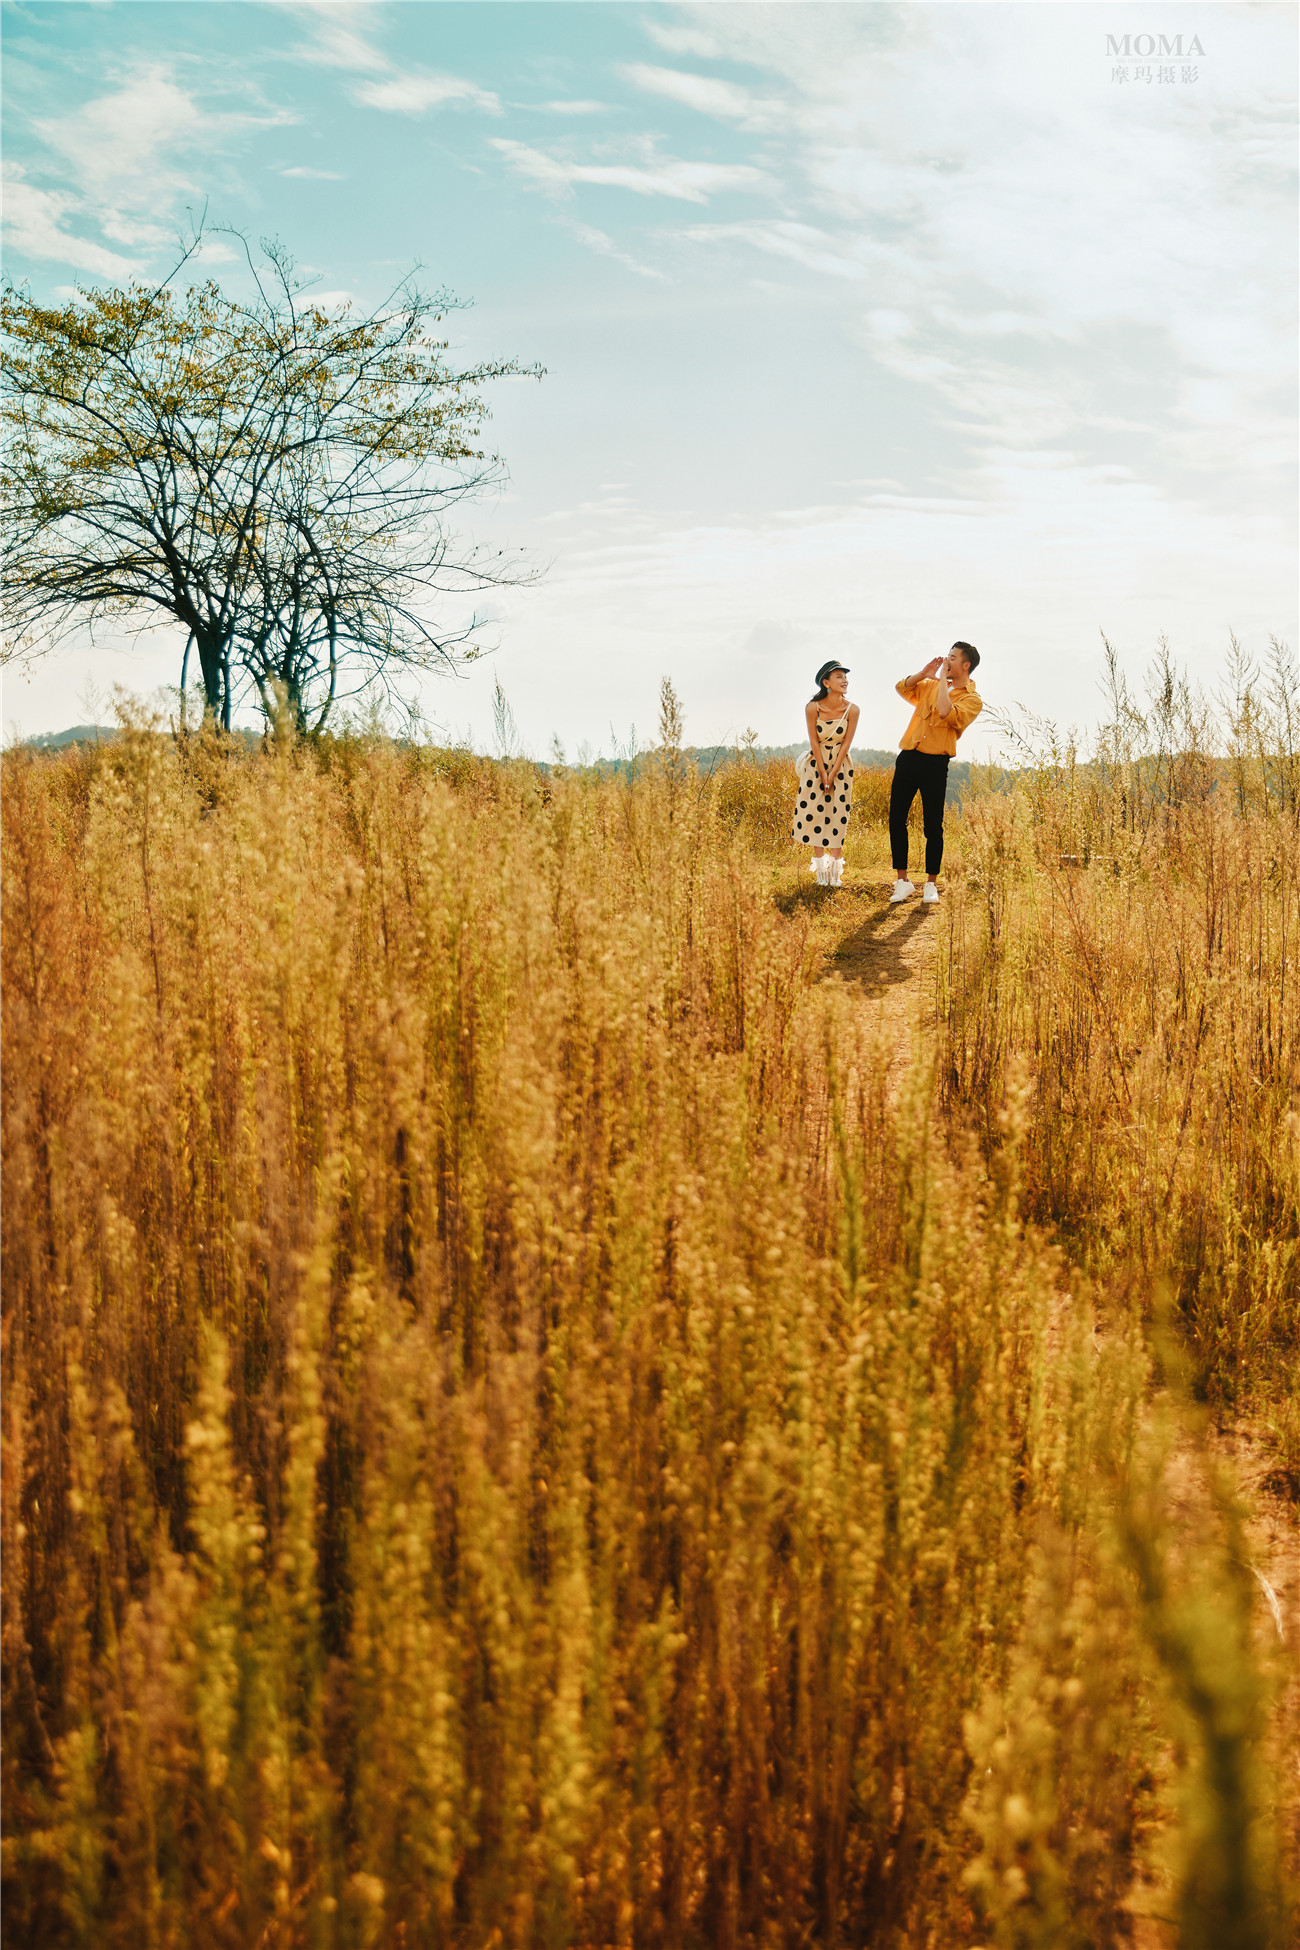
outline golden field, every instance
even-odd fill
[[[246,753],[137,728],[106,748],[4,760],[4,1769],[6,1932],[14,1945],[637,1950],[1154,1946],[1254,1950],[1291,1941],[1297,1850],[1295,1621],[1268,1586],[1220,1429],[1249,1428],[1286,1521],[1300,1480],[1296,1391],[1300,1032],[1296,808],[1260,758],[1234,774],[1048,758],[952,817],[947,897],[903,1016],[833,970],[844,915],[882,907],[887,856],[865,776],[844,896],[818,894],[786,846],[787,770],[743,762],[703,780],[677,751],[671,710],[663,748],[620,776],[490,762],[357,736]]]

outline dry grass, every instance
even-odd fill
[[[1169,1532],[1160,1443],[1148,1426],[1138,1247],[1119,1240],[1095,1291],[1021,1215],[1022,1175],[1046,1212],[1042,1093],[999,1030],[995,1070],[956,1018],[948,1090],[986,1076],[985,1152],[939,1124],[931,1046],[896,1103],[850,991],[812,982],[808,918],[773,903],[771,854],[747,839],[749,780],[701,787],[670,748],[626,781],[449,760],[361,739],[242,758],[138,730],[107,752],[5,763],[5,1869],[11,1942],[47,1946],[660,1946],[1121,1944],[1143,1874],[1184,1914],[1234,1915],[1222,1945],[1281,1942],[1278,1873],[1288,1816],[1262,1771],[1274,1668],[1236,1563],[1231,1501],[1213,1505],[1193,1554]],[[954,914],[953,965],[995,970],[971,890]],[[1240,1277],[1262,1280],[1261,1242]]]
[[[789,759],[756,760],[739,754],[735,762],[723,767],[711,782],[715,814],[723,829],[743,838],[750,848],[789,850],[797,777],[796,765]],[[882,830],[887,830],[892,769],[860,766],[854,773],[853,814],[845,857],[861,857]],[[909,827],[914,839],[921,832],[919,800],[913,807]]]
[[[1240,771],[1191,756],[1181,777],[1136,777],[1121,768],[1046,766],[1012,794],[978,799],[958,823],[961,869],[947,915],[942,1008],[948,1024],[944,1082],[950,1105],[994,1138],[989,1107],[1000,1101],[1008,1063],[1028,1064],[1035,1082],[1027,1111],[1026,1176],[1030,1207],[1093,1273],[1130,1282],[1149,1305],[1164,1291],[1177,1307],[1195,1363],[1195,1393],[1213,1403],[1263,1417],[1277,1446],[1279,1466],[1300,1494],[1300,832],[1295,797],[1243,793]]]

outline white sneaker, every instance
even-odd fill
[[[939,895],[937,886],[932,882],[927,881],[923,894],[923,904],[939,904]]]
[[[907,878],[901,878],[896,882],[890,897],[890,904],[898,904],[905,901],[913,895],[915,891],[913,884]]]
[[[832,859],[829,874],[829,885],[839,888],[842,884],[843,864],[842,859]]]

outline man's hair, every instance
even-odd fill
[[[963,641],[957,641],[952,644],[951,649],[962,653],[971,672],[977,667],[980,661],[980,655],[977,649],[973,645]]]

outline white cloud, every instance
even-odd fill
[[[859,237],[846,237],[806,223],[777,219],[758,219],[719,225],[695,225],[680,234],[685,241],[710,246],[734,241],[796,263],[819,274],[853,280],[867,279],[874,264],[893,259],[897,249]]]
[[[643,91],[673,101],[702,113],[749,127],[771,126],[779,117],[778,105],[755,98],[748,90],[728,81],[644,64],[633,64],[620,69],[624,78]]]
[[[765,186],[763,171],[748,165],[726,165],[666,159],[638,166],[634,164],[581,164],[556,158],[527,145],[504,138],[493,138],[493,144],[503,155],[510,167],[526,180],[552,194],[571,196],[575,184],[622,188],[643,196],[658,196],[695,203],[705,203],[710,195],[730,190],[754,190]]]
[[[868,327],[876,338],[889,341],[910,336],[914,328],[912,321],[906,313],[885,308],[870,310],[866,315]]]
[[[68,221],[82,214],[80,200],[68,193],[43,190],[26,182],[20,166],[6,162],[4,170],[4,229],[10,249],[40,261],[59,262],[89,274],[109,278],[128,278],[137,268],[133,262],[66,228]]]
[[[619,263],[639,276],[659,282],[667,281],[665,273],[640,261],[620,248],[605,232],[586,224],[574,223],[569,226],[573,235],[588,248]]]
[[[929,392],[944,418],[1025,447],[1066,427],[1130,426],[1151,444],[1146,464],[1170,484],[1187,465],[1204,478],[1224,461],[1235,433],[1243,461],[1270,450],[1279,390],[1292,399],[1294,277],[1282,268],[1279,240],[1294,227],[1293,116],[1288,83],[1295,21],[1278,10],[1216,9],[1214,63],[1202,64],[1196,86],[1115,88],[1087,8],[870,7],[695,7],[681,11],[708,36],[710,54],[762,73],[758,94],[783,98],[762,160],[783,181],[780,213],[686,232],[693,241],[784,257],[817,278],[869,283],[876,324],[860,331],[876,362]],[[749,90],[710,80],[713,111],[739,125]],[[670,69],[638,69],[642,83],[686,102],[692,93]],[[907,314],[913,328],[905,344],[880,333],[879,314]],[[1136,413],[1127,394],[1146,389],[1147,407]]]
[[[716,57],[725,50],[714,35],[702,29],[666,22],[649,15],[641,23],[649,37],[667,52],[679,55],[693,55],[704,58]]]
[[[299,6],[296,10],[310,23],[312,38],[293,49],[299,61],[375,78],[358,81],[350,92],[361,105],[387,112],[415,116],[456,102],[496,116],[503,111],[498,95],[460,77],[424,72],[408,72],[369,40],[360,29],[360,23],[375,11],[370,5],[327,4]]]
[[[893,679],[959,635],[981,645],[983,690],[991,704],[1019,698],[1063,723],[1096,718],[1101,626],[1118,642],[1131,670],[1140,670],[1158,631],[1168,629],[1196,675],[1212,675],[1231,621],[1254,650],[1278,624],[1277,597],[1289,539],[1282,521],[1263,526],[1235,513],[1177,507],[1123,467],[1098,467],[1064,448],[1042,457],[995,449],[968,491],[911,493],[882,482],[839,504],[767,512],[748,521],[701,521],[685,511],[656,518],[627,493],[558,511],[547,534],[555,566],[541,586],[503,599],[501,676],[525,733],[543,739],[556,722],[566,740],[606,738],[608,722],[646,721],[660,674],[669,674],[686,702],[690,738],[707,744],[753,722],[765,743],[797,738],[807,675],[829,653],[853,665],[853,695],[863,708],[860,746],[893,748],[903,728]],[[771,619],[798,618],[788,655],[763,655]],[[982,725],[963,742],[963,757],[996,751],[997,733]],[[598,695],[581,681],[596,657],[604,675]],[[491,674],[483,678],[481,724],[488,734]]]
[[[282,167],[278,172],[281,177],[292,179],[336,181],[345,180],[344,174],[338,172],[303,166]]]
[[[219,234],[211,231],[205,231],[190,251],[188,261],[191,266],[196,268],[202,265],[211,266],[243,262],[243,252],[238,246],[228,241]]]
[[[458,77],[425,74],[421,75],[395,75],[387,79],[360,83],[354,92],[356,99],[364,105],[385,111],[414,115],[451,103],[463,103],[487,113],[498,115],[502,112],[501,102],[496,94]]]
[[[544,113],[562,115],[582,115],[604,114],[609,112],[609,105],[598,100],[584,99],[576,100],[555,100],[538,103],[516,103],[511,106],[526,108]]]
[[[355,304],[355,295],[350,289],[340,288],[305,291],[297,302],[300,310],[306,306],[318,306],[324,311],[333,312]]]
[[[258,113],[206,110],[176,80],[166,64],[156,62],[140,70],[117,87],[63,116],[36,119],[35,130],[71,173],[82,190],[108,209],[121,205],[156,218],[162,193],[196,187],[177,167],[180,154],[198,149],[209,151],[254,128],[283,125],[296,119],[282,110]]]
[[[12,242],[36,256],[59,259],[100,277],[132,275],[176,241],[170,215],[181,199],[202,197],[201,172],[187,173],[186,160],[193,155],[209,166],[213,154],[254,129],[287,124],[296,118],[283,111],[208,110],[178,83],[166,63],[154,61],[70,113],[36,118],[31,126],[48,152],[38,174],[54,181],[44,188],[28,180],[35,165],[17,179],[6,217]],[[75,214],[78,230],[94,227],[114,250],[70,231],[66,225]],[[210,259],[219,256],[223,247],[214,242],[206,248]]]
[[[964,310],[936,304],[931,309],[931,318],[945,329],[968,336],[986,336],[998,338],[1020,337],[1041,340],[1077,338],[1077,329],[1067,323],[1053,321],[1045,317],[1011,310]]]
[[[355,73],[388,72],[392,66],[388,58],[372,45],[352,23],[361,20],[370,9],[337,4],[302,6],[295,10],[311,25],[314,39],[298,44],[293,51],[296,58],[308,64],[344,69]]]

